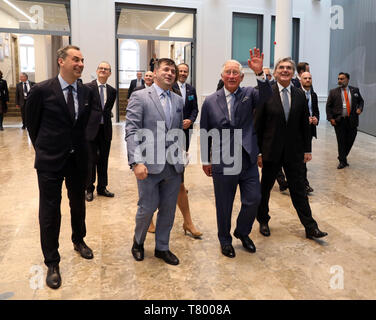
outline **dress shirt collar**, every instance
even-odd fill
[[[186,88],[186,83],[182,83],[179,81],[177,81],[179,88],[183,88],[181,87]]]
[[[70,84],[65,81],[59,73],[58,78],[59,82],[61,86],[62,90],[65,90]],[[71,84],[75,91],[77,92],[77,79],[75,82]]]
[[[229,91],[224,87],[223,86],[226,98],[230,95],[233,94]],[[235,89],[235,92],[232,93],[235,94],[236,96],[236,94],[239,90],[239,86],[236,91]]]
[[[284,88],[278,81],[277,83],[279,90],[280,94]],[[286,88],[289,94],[291,94],[291,81],[290,83]]]
[[[153,83],[152,86],[154,87],[157,92],[158,97],[159,97],[166,91],[167,91],[171,93],[171,91],[169,90],[164,90],[161,88],[155,83]]]
[[[107,84],[105,83],[103,84],[99,82],[98,78],[96,81],[98,86],[98,89],[102,84],[104,87],[105,90],[107,86]]]

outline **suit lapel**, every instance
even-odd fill
[[[78,104],[78,117],[80,116],[84,109],[84,91],[83,84],[82,84],[79,82],[77,82],[77,86]]]

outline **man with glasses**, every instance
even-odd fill
[[[261,189],[261,200],[257,215],[257,219],[260,224],[260,233],[265,236],[270,236],[270,230],[268,224],[270,219],[269,212],[269,203],[270,193],[275,181],[278,171],[283,167],[287,180],[292,201],[301,222],[305,228],[307,238],[312,239],[324,237],[328,234],[319,230],[317,223],[313,218],[306,191],[303,172],[303,165],[312,159],[311,150],[311,139],[308,104],[306,97],[302,90],[295,87],[291,82],[295,69],[295,64],[291,58],[282,58],[276,64],[274,73],[277,83],[272,86],[273,94],[268,100],[257,109],[255,123],[260,153],[257,164],[262,168]]]
[[[354,87],[348,85],[350,77],[351,76],[347,73],[340,72],[338,76],[338,87],[330,91],[327,101],[326,107],[327,119],[335,129],[338,147],[338,157],[339,163],[336,169],[342,169],[348,166],[347,157],[355,140],[357,133],[357,129],[359,122],[359,115],[362,113],[364,105],[364,101],[360,93],[358,88]]]
[[[114,197],[114,193],[107,190],[108,180],[108,161],[112,137],[112,130],[111,111],[114,105],[116,98],[116,90],[106,82],[111,75],[111,66],[106,62],[101,62],[96,71],[97,79],[85,85],[93,92],[93,103],[91,112],[86,131],[86,138],[88,142],[89,159],[87,184],[86,189],[86,201],[93,201],[94,184],[96,179],[98,173],[97,190],[97,194],[107,197]]]

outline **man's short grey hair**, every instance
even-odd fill
[[[244,74],[243,69],[243,65],[242,67],[241,63],[236,60],[232,59],[226,61],[225,62],[222,66],[221,73],[221,75],[222,75],[227,64],[230,63],[234,63],[238,65],[241,76],[242,75]]]
[[[291,57],[285,57],[280,59],[276,62],[274,70],[276,71],[277,70],[279,65],[284,62],[288,62],[292,65],[294,74],[296,69],[296,65],[295,63],[292,59]]]
[[[98,64],[97,69],[98,69],[101,64],[107,64],[109,67],[111,73],[111,66],[109,62],[105,61],[102,61]]]

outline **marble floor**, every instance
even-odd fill
[[[131,250],[138,196],[135,178],[127,164],[124,136],[124,123],[114,124],[114,134],[109,164],[109,190],[115,193],[115,198],[95,197],[93,202],[87,204],[87,244],[94,250],[94,260],[84,260],[72,249],[70,217],[65,187],[63,191],[60,244],[62,287],[55,291],[45,285],[46,270],[39,242],[37,177],[33,166],[34,152],[26,131],[22,130],[17,120],[6,118],[4,131],[0,132],[0,299],[42,300],[47,299],[98,299],[109,300],[156,299],[223,300],[294,299],[376,299],[376,278],[374,273],[376,266],[376,138],[359,132],[349,159],[350,167],[337,171],[336,143],[333,129],[324,120],[318,128],[318,140],[313,141],[313,160],[308,166],[308,177],[314,191],[310,198],[313,214],[322,230],[328,232],[329,236],[318,242],[306,239],[304,231],[292,206],[288,192],[280,193],[277,186],[273,188],[270,204],[272,219],[270,223],[272,236],[266,239],[258,231],[258,222],[255,223],[251,236],[257,248],[255,255],[244,251],[239,240],[234,239],[233,244],[237,255],[235,259],[226,258],[221,254],[217,236],[213,188],[211,179],[205,176],[199,164],[190,164],[185,175],[193,220],[203,234],[201,241],[184,235],[182,214],[177,210],[169,247],[180,259],[180,266],[171,266],[154,257],[154,245],[153,234],[148,234],[145,244],[145,261],[137,262],[132,258]],[[234,226],[240,202],[237,194],[233,217]]]

